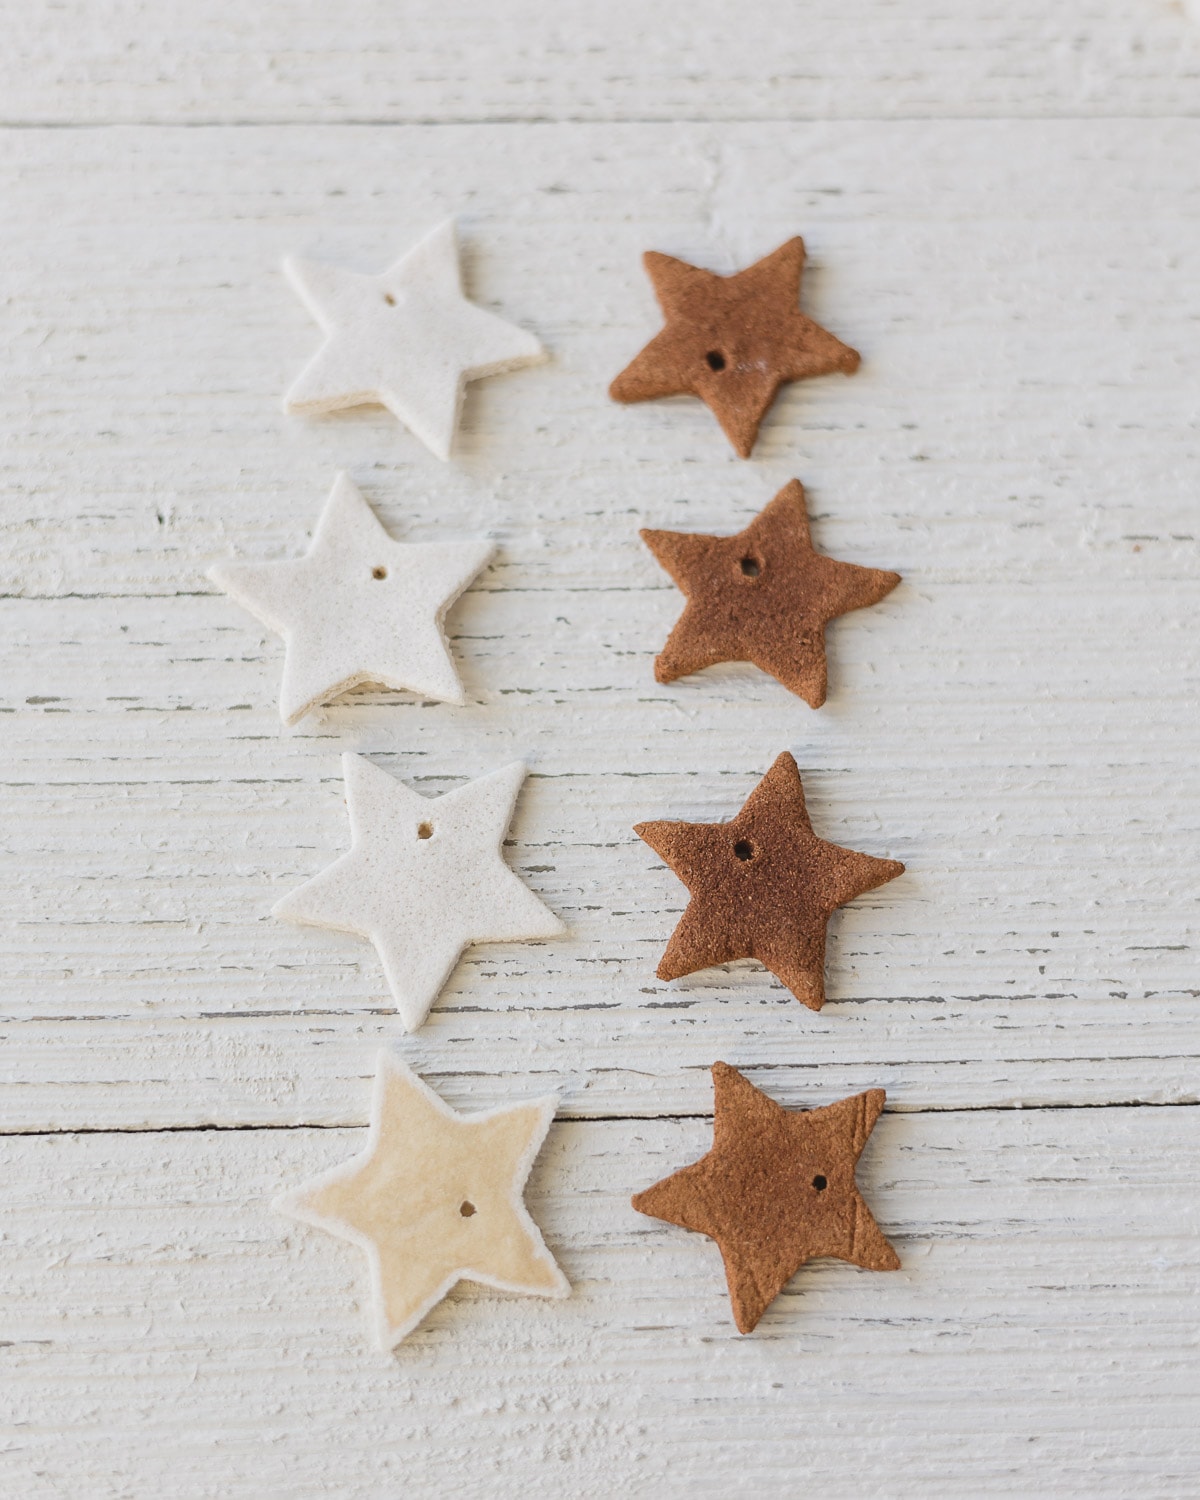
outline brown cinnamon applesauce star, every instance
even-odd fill
[[[803,240],[797,236],[748,268],[724,277],[659,252],[646,252],[643,258],[667,325],[611,383],[609,394],[617,402],[630,403],[683,394],[695,394],[709,406],[740,457],[750,456],[762,419],[782,383],[835,372],[854,373],[861,356],[799,310],[798,303],[805,252]]]
[[[696,824],[680,821],[652,821],[636,825],[634,830],[690,889],[690,901],[671,938],[656,971],[666,981],[742,958],[755,958],[774,973],[805,1006],[818,1011],[825,1001],[824,972],[827,923],[835,908],[903,874],[904,864],[849,850],[816,837],[808,817],[800,775],[791,753],[781,753],[736,817],[728,823]]]
[[[761,668],[817,709],[824,703],[828,687],[824,627],[837,616],[880,602],[900,581],[899,574],[841,562],[818,553],[813,549],[802,484],[792,479],[743,532],[727,537],[644,529],[639,534],[687,598],[687,605],[655,663],[655,678],[663,684],[721,662],[748,661]]]
[[[834,1257],[871,1270],[896,1270],[901,1264],[858,1190],[855,1167],[885,1102],[885,1091],[874,1089],[811,1111],[786,1111],[730,1066],[719,1062],[712,1067],[715,1105],[713,1147],[703,1158],[633,1197],[632,1206],[639,1212],[710,1236],[721,1250],[736,1325],[743,1334],[752,1331],[771,1302],[800,1267],[817,1257]]]

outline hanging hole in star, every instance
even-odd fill
[[[704,357],[709,368],[714,372],[722,372],[726,367],[726,360],[723,354],[718,350],[709,350]]]
[[[462,1217],[467,1218],[472,1217],[477,1211],[475,1205],[468,1200],[464,1200],[460,1206],[459,1212]]]
[[[737,841],[734,846],[734,852],[737,858],[741,861],[747,861],[753,858],[755,851],[754,846],[750,840],[743,839]]]
[[[762,565],[757,559],[751,556],[745,556],[740,561],[740,568],[743,575],[748,578],[753,579],[758,577],[762,571]]]
[[[823,1174],[816,1174],[812,1180],[812,1186],[816,1191],[821,1192],[825,1190],[828,1184],[827,1179]]]
[[[388,571],[385,566],[380,565],[372,568],[372,578],[376,580],[383,580],[387,578]]]
[[[384,300],[387,305],[392,306],[396,306],[396,298],[389,292],[384,294]]]
[[[419,840],[427,840],[431,838],[433,834],[433,827],[430,822],[426,821],[418,825],[417,834]]]

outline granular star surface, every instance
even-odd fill
[[[566,1296],[569,1287],[523,1203],[523,1188],[553,1116],[556,1102],[552,1097],[471,1115],[454,1112],[401,1060],[384,1054],[379,1058],[368,1140],[362,1153],[277,1198],[275,1210],[355,1244],[366,1253],[370,1267],[380,1347],[394,1348],[461,1279],[509,1291],[554,1297]]]
[[[733,536],[723,537],[644,529],[639,534],[687,598],[687,605],[655,663],[655,678],[663,684],[721,662],[746,661],[759,666],[816,709],[824,703],[828,686],[824,627],[835,617],[879,602],[901,581],[898,574],[842,562],[819,554],[813,549],[802,484],[792,479],[746,529]]]
[[[671,938],[656,971],[664,981],[740,959],[753,957],[765,965],[809,1008],[819,1011],[825,999],[824,974],[827,923],[835,908],[903,874],[904,864],[853,851],[817,838],[808,817],[800,775],[791,753],[781,753],[733,821],[713,825],[659,820],[636,825],[634,830],[690,889],[690,901]]]
[[[861,356],[799,310],[798,303],[805,253],[803,240],[797,236],[748,268],[724,277],[659,252],[646,252],[643,258],[667,325],[611,383],[609,395],[618,402],[631,403],[684,394],[695,394],[710,407],[739,456],[748,458],[763,418],[782,383],[835,372],[854,373]]]
[[[735,1321],[740,1332],[751,1332],[771,1302],[800,1267],[816,1257],[834,1257],[871,1270],[898,1270],[900,1259],[883,1234],[858,1190],[854,1169],[886,1100],[884,1091],[876,1088],[812,1111],[786,1111],[726,1063],[713,1064],[715,1114],[712,1148],[703,1158],[633,1197],[632,1206],[639,1212],[705,1234],[716,1241],[723,1258]]]

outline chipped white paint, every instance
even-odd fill
[[[38,1500],[270,1500],[734,1495],[1190,1497],[1200,1456],[1195,1178],[1200,1173],[1196,858],[1200,448],[1200,42],[1180,8],[1150,0],[916,6],[846,0],[690,8],[687,34],[631,4],[248,6],[9,7],[0,57],[0,112],[8,128],[0,161],[0,841],[3,1086],[0,1090],[0,1491]],[[456,1292],[391,1359],[362,1350],[354,1258],[267,1215],[272,1194],[360,1148],[375,1047],[382,1040],[461,1109],[563,1093],[529,1201],[574,1289],[562,1305]],[[532,764],[505,857],[569,925],[561,940],[469,950],[421,1032],[405,1037],[366,944],[273,922],[270,904],[346,847],[339,754],[351,750],[431,794],[520,758]],[[899,1278],[810,1266],[749,1340],[733,1333],[713,1247],[632,1214],[627,1195],[703,1150],[715,1057],[797,1106],[882,1084],[890,1101],[863,1163],[866,1192],[905,1263]],[[293,557],[315,493],[345,468],[404,542],[488,536],[497,556],[450,617],[464,706],[362,691],[282,733],[276,716],[279,641],[235,613],[203,576],[217,559]],[[461,210],[467,295],[544,338],[554,362],[470,389],[452,463],[440,465],[380,410],[308,421],[280,416],[276,396],[312,350],[312,326],[276,268],[285,253],[372,271],[411,230]],[[639,818],[729,816],[781,748],[797,754],[820,835],[907,863],[909,874],[834,918],[826,1009],[812,1016],[751,964],[665,986],[652,973],[683,896],[629,830]],[[830,630],[831,698],[816,714],[754,670],[727,666],[660,688],[651,663],[679,609],[636,527],[734,531],[793,475],[805,481],[822,550],[904,574],[894,595]],[[805,307],[865,354],[859,374],[786,391],[748,464],[734,459],[698,402],[615,408],[604,387],[658,324],[638,258],[650,246],[729,271],[800,231],[811,253]]]

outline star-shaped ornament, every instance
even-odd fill
[[[795,237],[763,259],[734,275],[722,276],[654,251],[642,257],[667,323],[664,328],[611,383],[610,396],[618,402],[630,403],[683,394],[695,394],[709,406],[740,457],[750,456],[762,419],[782,383],[835,372],[854,373],[861,356],[799,311],[798,303],[805,252],[802,238]]]
[[[376,946],[402,1023],[409,1032],[419,1027],[465,948],[471,944],[544,939],[560,934],[565,927],[505,863],[501,849],[527,768],[518,762],[435,798],[420,796],[359,755],[344,754],[343,765],[352,839],[350,850],[308,882],[275,904],[273,914],[283,919],[349,932],[370,940]]]
[[[296,258],[286,259],[284,270],[327,339],[284,398],[286,412],[322,414],[365,404],[383,404],[442,460],[448,459],[460,412],[466,382],[538,362],[546,357],[539,339],[469,301],[463,296],[455,224],[452,219],[442,224],[380,276],[368,276]]]
[[[798,766],[790,753],[781,753],[732,822],[714,824],[662,821],[640,823],[634,830],[688,887],[691,898],[656,969],[658,977],[666,981],[742,958],[757,959],[777,976],[805,1006],[819,1011],[825,999],[824,972],[827,922],[836,908],[902,874],[905,865],[842,848],[817,837],[808,818]]]
[[[461,1279],[507,1291],[553,1297],[566,1297],[570,1288],[523,1203],[524,1185],[555,1113],[555,1098],[465,1116],[451,1109],[403,1063],[384,1054],[378,1064],[368,1141],[363,1153],[275,1200],[276,1211],[349,1241],[364,1250],[369,1260],[379,1342],[384,1349],[394,1348]]]
[[[494,547],[488,542],[404,544],[390,538],[352,481],[344,474],[339,477],[321,514],[309,552],[299,560],[261,564],[225,563],[211,568],[208,577],[285,641],[285,660],[279,710],[285,724],[294,724],[309,711],[366,682],[461,705],[465,697],[442,629],[446,612],[491,557]]]
[[[743,1334],[752,1331],[771,1302],[800,1267],[817,1257],[834,1257],[873,1271],[896,1270],[901,1264],[858,1191],[854,1169],[886,1099],[884,1090],[874,1089],[811,1111],[786,1111],[727,1064],[713,1064],[715,1113],[712,1149],[703,1158],[633,1197],[632,1206],[641,1213],[710,1236],[721,1250],[736,1325]]]
[[[721,662],[749,661],[769,673],[816,709],[824,703],[828,686],[824,628],[833,618],[878,602],[898,585],[900,575],[837,561],[813,550],[803,487],[795,479],[787,484],[748,527],[734,536],[723,537],[644,529],[639,534],[688,599],[687,606],[655,663],[655,678],[663,684]]]

